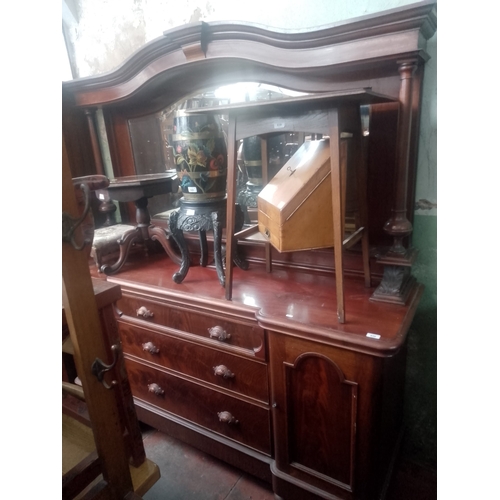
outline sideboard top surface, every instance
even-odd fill
[[[225,290],[218,282],[215,267],[193,266],[181,284],[173,283],[172,276],[179,268],[165,255],[153,255],[148,257],[132,256],[119,274],[107,277],[108,281],[121,285],[123,293],[132,293],[147,300],[159,300],[169,305],[209,314],[220,314],[248,321],[258,321],[261,327],[300,337],[305,337],[378,356],[389,356],[397,352],[403,344],[423,290],[421,284],[417,287],[405,306],[369,301],[374,288],[365,288],[363,280],[354,277],[345,280],[346,324],[340,324],[337,319],[336,310],[335,278],[332,274],[274,267],[272,273],[266,273],[263,264],[250,263],[250,267],[246,272],[235,267],[232,301],[225,300]],[[97,276],[94,267],[92,273]]]

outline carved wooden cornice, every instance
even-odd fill
[[[116,69],[103,75],[83,78],[63,83],[63,94],[77,105],[84,106],[115,104],[122,102],[152,101],[165,93],[171,92],[170,103],[180,97],[178,86],[184,82],[181,90],[186,94],[215,83],[238,81],[253,76],[269,83],[282,79],[285,74],[293,76],[296,88],[303,87],[302,80],[313,81],[311,91],[323,89],[314,87],[314,81],[321,82],[335,74],[372,71],[383,63],[409,57],[427,58],[425,51],[426,40],[435,33],[437,26],[436,1],[424,1],[415,4],[322,27],[313,31],[301,31],[269,30],[255,24],[219,22],[189,24],[166,31],[164,35],[143,46]]]

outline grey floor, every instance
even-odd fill
[[[144,432],[144,443],[147,457],[159,466],[161,474],[160,480],[143,496],[144,500],[274,500],[274,496],[269,485],[243,473],[239,470],[193,448],[158,431],[149,429]]]
[[[159,466],[161,474],[159,481],[143,496],[144,500],[275,500],[270,486],[247,474],[150,427],[143,426],[144,445],[147,457]],[[396,465],[392,482],[385,500],[435,500],[437,496],[437,471],[401,459]]]

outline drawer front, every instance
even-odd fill
[[[204,382],[216,385],[261,401],[267,404],[269,402],[268,387],[267,367],[264,363],[233,354],[183,339],[177,338],[173,335],[157,332],[119,319],[118,323],[124,351],[125,352],[159,365],[196,378]]]
[[[268,455],[271,455],[270,424],[270,417],[269,410],[188,381],[181,378],[152,368],[126,358],[125,362],[133,395],[138,398],[210,430]]]
[[[216,342],[249,350],[250,354],[265,358],[264,345],[264,332],[260,327],[229,321],[223,318],[208,315],[190,310],[165,305],[158,302],[125,296],[117,302],[118,309],[124,314],[131,317],[143,319],[149,323],[160,325],[212,339]]]

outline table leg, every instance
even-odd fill
[[[148,229],[148,234],[151,239],[160,243],[167,254],[171,259],[174,262],[178,265],[181,265],[183,259],[178,254],[173,248],[168,234],[163,228],[156,226],[151,225]]]
[[[142,234],[140,228],[136,227],[123,235],[121,239],[118,241],[120,248],[120,254],[117,262],[111,266],[107,264],[102,265],[100,271],[108,276],[117,272],[121,269],[125,262],[128,256],[129,251],[132,244],[137,238],[142,239]]]
[[[181,252],[181,263],[180,268],[178,272],[174,273],[173,277],[173,281],[178,284],[182,282],[186,276],[189,269],[190,262],[189,251],[182,231],[178,227],[178,222],[179,212],[175,211],[170,214],[169,224],[170,230],[174,239],[178,246]]]
[[[208,248],[206,235],[206,231],[202,229],[197,233],[199,233],[200,249],[201,253],[200,258],[200,266],[205,267],[207,266],[208,262]]]
[[[223,268],[222,255],[221,244],[222,246],[222,224],[219,218],[218,212],[212,212],[211,215],[213,228],[214,242],[214,257],[218,278],[221,285],[225,288],[225,273]]]
[[[233,251],[233,261],[236,266],[243,270],[248,270],[249,266],[248,262],[239,254],[237,242],[235,239],[233,247],[232,245]],[[235,210],[235,233],[239,232],[242,229],[244,221],[244,213],[240,205],[236,203]]]
[[[341,174],[341,159],[340,140],[341,122],[343,117],[342,112],[336,109],[331,109],[328,113],[328,118],[330,141],[330,157],[331,173],[332,193],[334,252],[335,274],[337,298],[337,315],[339,323],[345,323],[345,309],[343,265],[343,240],[342,227],[343,229],[342,216],[343,211],[342,204],[341,187],[342,183]]]

